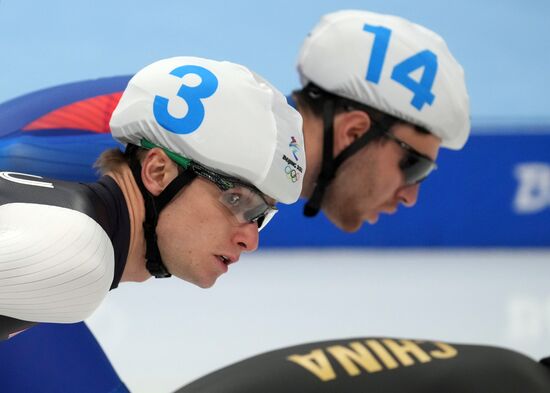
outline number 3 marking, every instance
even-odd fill
[[[414,94],[410,104],[420,111],[425,104],[431,105],[435,98],[434,94],[431,92],[437,71],[438,66],[437,57],[431,50],[424,50],[404,60],[393,68],[391,78],[409,90]],[[365,32],[373,33],[375,37],[366,75],[365,79],[378,85],[380,78],[391,36],[391,30],[382,26],[374,26],[365,24],[363,28]],[[424,69],[419,82],[409,76],[412,72],[420,68]]]
[[[185,116],[178,118],[171,115],[168,110],[169,99],[161,96],[156,95],[153,104],[153,111],[155,118],[160,125],[172,132],[179,134],[188,134],[197,130],[204,120],[205,113],[204,106],[201,99],[207,98],[214,94],[218,86],[218,81],[215,75],[210,71],[203,67],[195,65],[184,65],[173,70],[170,74],[175,76],[181,78],[189,74],[195,74],[201,78],[201,83],[194,87],[182,85],[177,94],[181,98],[187,103],[188,110]]]

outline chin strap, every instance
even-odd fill
[[[369,143],[385,133],[392,126],[391,122],[374,122],[371,115],[371,125],[370,129],[349,145],[336,157],[333,158],[334,122],[334,116],[337,98],[327,98],[324,103],[323,112],[323,155],[321,169],[313,193],[303,208],[305,217],[313,217],[317,215],[321,208],[323,199],[326,189],[335,176],[338,169],[342,163]]]
[[[327,187],[334,177],[336,170],[334,166],[333,153],[333,122],[335,102],[333,99],[329,99],[324,103],[323,112],[323,154],[321,170],[319,175],[313,192],[310,198],[304,206],[304,215],[308,217],[313,217],[317,215],[320,209],[323,197]]]
[[[171,276],[162,260],[158,246],[157,239],[156,228],[159,216],[162,210],[176,195],[180,190],[191,182],[197,176],[192,170],[188,169],[181,173],[157,196],[152,195],[146,188],[143,183],[141,176],[141,165],[134,152],[138,150],[138,146],[128,144],[125,153],[131,157],[130,162],[130,166],[133,176],[145,202],[145,219],[143,223],[144,233],[146,244],[146,268],[155,278],[166,278]]]

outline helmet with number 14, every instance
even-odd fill
[[[470,133],[469,100],[465,83],[463,69],[453,56],[442,38],[429,29],[396,16],[353,10],[347,10],[325,15],[306,38],[299,55],[298,70],[303,88],[292,93],[299,111],[304,118],[304,134],[307,146],[308,169],[301,196],[308,199],[304,212],[308,216],[315,216],[321,209],[334,224],[346,231],[357,231],[365,220],[373,225],[382,213],[394,214],[400,204],[411,207],[416,203],[420,184],[436,167],[435,162],[440,146],[452,149],[462,149]]]

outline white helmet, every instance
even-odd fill
[[[303,86],[310,82],[333,94],[364,104],[426,129],[442,139],[442,146],[452,149],[462,149],[470,133],[469,100],[465,84],[463,69],[451,54],[442,38],[432,31],[399,17],[355,10],[346,10],[325,15],[320,22],[311,32],[302,47],[298,62],[298,68]]]
[[[110,125],[113,137],[124,144],[141,145],[143,139],[202,165],[216,172],[238,178],[253,185],[265,194],[282,203],[293,203],[299,198],[305,168],[305,155],[303,149],[302,120],[299,114],[287,104],[285,97],[275,88],[265,80],[241,65],[193,57],[176,57],[158,61],[144,68],[132,78],[111,118]]]

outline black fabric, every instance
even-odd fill
[[[44,178],[39,178],[24,174],[8,172],[3,172],[4,176],[8,176],[12,181],[0,176],[0,205],[11,203],[32,203],[66,208],[84,213],[95,221],[105,230],[113,245],[115,258],[115,270],[111,289],[116,288],[120,280],[125,266],[129,248],[130,224],[127,205],[123,193],[113,179],[109,177],[103,177],[96,183],[87,184],[62,181]],[[0,315],[0,340],[9,334],[33,326],[35,322],[24,321]],[[47,183],[54,187],[44,187],[19,183],[13,180]]]
[[[322,200],[327,187],[334,177],[336,170],[333,159],[333,147],[334,141],[333,122],[335,106],[335,101],[330,99],[324,102],[323,110],[323,123],[324,127],[323,132],[323,153],[321,169],[313,192],[311,196],[304,207],[304,215],[307,217],[313,217],[317,215],[321,208]]]
[[[130,239],[130,222],[127,204],[121,189],[112,178],[108,176],[103,176],[97,183],[85,184],[98,199],[95,204],[97,217],[96,220],[103,228],[111,240],[114,248],[115,258],[115,267],[114,276],[111,289],[116,288],[120,282],[124,270],[128,255]]]
[[[16,332],[24,330],[33,326],[37,324],[36,322],[25,321],[14,318],[9,317],[0,315],[0,341],[8,339],[9,335]]]
[[[177,393],[368,393],[550,393],[550,368],[516,352],[496,347],[398,339],[361,337],[352,339],[319,342],[289,347],[252,357],[205,376],[179,389]]]
[[[68,182],[44,178],[37,178],[29,175],[9,172],[7,172],[8,176],[14,180],[48,183],[54,187],[45,187],[23,184],[8,180],[4,177],[0,177],[0,205],[17,202],[26,203],[31,203],[62,207],[78,211],[87,215],[101,224],[104,211],[103,207],[97,205],[98,199],[89,193],[89,189],[85,184],[81,183]]]

